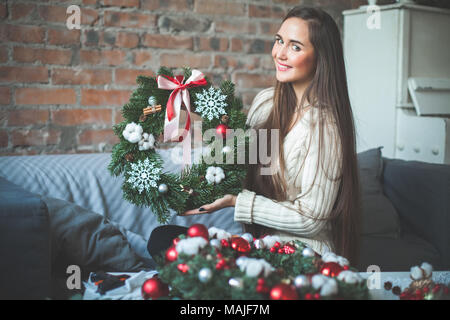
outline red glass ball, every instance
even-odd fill
[[[298,294],[294,286],[289,285],[287,284],[282,283],[273,287],[270,292],[270,299],[275,300],[298,300],[299,298]]]
[[[147,300],[148,299],[159,299],[157,298],[168,296],[169,292],[169,288],[167,284],[163,283],[159,278],[150,278],[152,279],[147,279],[143,284],[141,288],[141,293],[143,298]]]
[[[220,124],[216,127],[216,131],[217,135],[218,135],[223,138],[226,138],[226,133],[227,135],[226,131],[227,129],[231,129],[226,125],[224,124]]]
[[[187,235],[190,237],[202,237],[206,240],[209,240],[209,233],[207,227],[202,224],[195,224],[188,228]]]
[[[176,260],[178,256],[178,251],[177,253],[176,248],[175,246],[171,246],[166,252],[165,257],[167,262],[172,262]]]
[[[320,273],[326,276],[331,277],[336,277],[340,272],[344,270],[342,266],[339,264],[335,262],[328,262],[323,264],[320,270]]]
[[[242,253],[248,253],[251,251],[251,247],[248,241],[241,237],[235,237],[231,239],[231,247],[236,251]]]

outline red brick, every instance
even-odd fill
[[[85,8],[81,8],[81,22],[80,20],[81,25],[88,25],[93,26],[97,25],[99,20],[99,16],[97,10],[89,9]]]
[[[233,81],[236,85],[236,87],[241,88],[265,88],[273,86],[275,83],[275,79],[274,75],[260,74],[239,73],[235,73],[233,76]]]
[[[208,51],[227,51],[229,46],[229,42],[227,38],[207,37],[201,37],[197,39],[196,38],[198,44],[196,48],[196,50],[203,51],[201,52]]]
[[[0,105],[6,105],[10,104],[11,100],[11,91],[9,87],[0,87]]]
[[[65,45],[80,44],[80,30],[72,29],[74,30],[62,29],[49,29],[48,32],[48,44],[57,45]]]
[[[24,109],[22,110],[10,110],[8,118],[8,126],[18,126],[35,125],[33,124],[39,125],[46,124],[49,119],[49,110],[42,110]]]
[[[128,7],[139,7],[139,0],[102,0],[104,6],[109,6]]]
[[[6,5],[6,3],[1,3],[0,6],[0,19],[2,19],[7,18],[8,12]]]
[[[251,17],[262,18],[283,19],[287,12],[283,9],[279,7],[275,6],[254,5],[250,4],[249,7],[249,12],[248,16]]]
[[[165,35],[157,34],[146,34],[141,42],[143,46],[159,48],[179,49],[183,49],[192,50],[193,48],[193,41],[192,37],[180,36]]]
[[[27,83],[31,82],[46,83],[48,82],[48,69],[45,67],[24,67],[6,66],[2,66],[0,69],[0,82],[17,82],[21,83],[25,82]]]
[[[124,69],[116,69],[115,72],[115,83],[121,85],[132,85],[132,86],[136,85],[136,80],[137,76],[141,75],[150,77],[154,77],[156,75],[150,70],[146,70]]]
[[[1,148],[8,147],[8,134],[6,130],[1,130],[0,128],[0,146]]]
[[[138,46],[139,42],[139,37],[136,33],[124,32],[117,32],[116,34],[116,38],[115,45],[119,47],[130,48],[134,48]]]
[[[195,3],[194,10],[196,13],[203,14],[221,15],[232,16],[241,16],[246,15],[246,11],[245,4],[238,3],[218,0],[196,0]]]
[[[113,130],[109,129],[105,129],[97,130],[87,129],[82,132],[78,137],[78,141],[80,145],[88,145],[104,143],[109,144],[115,144],[119,142],[119,138],[115,135]]]
[[[50,130],[34,129],[29,130],[16,130],[12,131],[11,137],[13,146],[34,146],[49,145],[53,145],[58,144],[61,133],[59,130],[49,129]]]
[[[67,13],[67,8],[70,6],[68,5],[61,6],[47,5],[43,5],[39,6],[38,11],[39,15],[41,19],[47,22],[53,22],[66,24],[68,18],[73,14],[73,10],[71,13]],[[85,25],[94,25],[98,20],[98,14],[97,10],[86,8],[80,7],[80,24]]]
[[[137,66],[149,66],[151,62],[151,56],[150,52],[146,51],[135,51],[133,55],[133,63]]]
[[[231,41],[231,51],[235,52],[239,52],[243,51],[243,41],[242,39],[232,38]]]
[[[122,113],[120,109],[115,109],[114,112],[115,112],[114,119],[114,124],[117,124],[123,122],[125,120]]]
[[[96,69],[83,69],[53,69],[52,74],[52,84],[80,85],[97,85],[108,84],[112,82],[112,73],[110,70]]]
[[[86,89],[81,89],[81,105],[86,106],[121,106],[128,102],[131,92],[127,90],[108,90]]]
[[[76,104],[76,94],[74,90],[69,88],[59,89],[35,88],[15,88],[15,98],[16,104],[21,105],[21,104],[26,105],[51,104]]]
[[[70,126],[86,124],[105,125],[111,125],[112,117],[112,111],[109,109],[69,109],[65,110],[51,110],[52,119],[52,123],[57,125],[66,126]]]
[[[112,11],[108,10],[104,12],[104,22],[105,26],[121,27],[128,28],[150,28],[156,26],[156,16],[154,15],[145,14],[134,12],[130,12]]]
[[[36,8],[37,7],[33,4],[15,3],[11,3],[10,9],[11,11],[11,19],[14,20],[25,19],[31,17],[32,14]]]
[[[257,23],[246,19],[247,20],[231,21],[216,21],[216,26],[215,28],[217,33],[233,33],[241,35],[242,34],[256,34],[257,32]]]
[[[184,53],[175,54],[163,53],[160,57],[160,65],[169,67],[180,68],[185,66],[189,66],[192,68],[202,68],[207,69],[211,64],[211,55],[193,54],[182,54]]]
[[[44,43],[45,31],[44,27],[34,26],[25,26],[2,24],[4,25],[0,25],[0,40],[16,42],[25,43]]]
[[[80,62],[93,65],[102,65],[115,66],[123,64],[126,62],[126,52],[121,50],[80,50]]]
[[[3,63],[8,61],[8,50],[7,48],[2,46],[1,48],[0,46],[0,63]]]
[[[166,0],[162,1],[148,0],[141,0],[141,8],[144,10],[161,10],[174,11],[174,10],[178,12],[191,10],[190,7],[190,0]]]
[[[238,68],[239,69],[251,70],[255,69],[259,67],[259,58],[255,57],[240,56],[230,55],[216,55],[215,57],[214,66],[217,68],[227,69],[229,68],[234,69]]]
[[[18,62],[30,62],[28,63],[39,62],[45,64],[67,65],[71,63],[72,54],[72,50],[47,49],[36,48],[22,47],[15,47],[13,53],[13,59]]]

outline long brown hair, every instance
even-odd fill
[[[289,11],[283,22],[292,17],[301,18],[308,23],[310,41],[314,48],[316,57],[316,68],[314,76],[299,103],[291,83],[276,82],[273,99],[273,106],[267,119],[261,124],[255,126],[256,130],[267,129],[267,141],[262,141],[270,153],[271,129],[279,129],[279,146],[283,146],[284,140],[290,129],[290,125],[295,116],[297,106],[306,106],[306,102],[318,111],[319,151],[319,155],[323,141],[323,131],[333,125],[336,138],[334,142],[339,144],[342,155],[341,176],[332,178],[340,179],[338,194],[331,212],[327,218],[331,226],[331,234],[335,252],[349,259],[353,265],[357,263],[359,248],[360,209],[360,195],[356,151],[355,132],[352,112],[348,92],[342,46],[339,29],[331,16],[319,8],[305,7],[298,6]],[[259,174],[261,163],[258,158],[258,164],[250,166],[247,176],[245,187],[259,194],[270,198],[276,201],[287,201],[287,184],[285,180],[285,162],[280,160],[278,174],[264,175]],[[267,228],[260,226],[254,226],[246,229],[259,233],[267,232]],[[279,147],[277,159],[284,159],[283,147]],[[323,220],[319,218],[309,217],[314,219]],[[298,211],[301,215],[306,213]]]

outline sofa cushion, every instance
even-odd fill
[[[384,192],[390,199],[398,212],[403,230],[416,234],[430,243],[440,252],[443,266],[450,269],[450,165],[419,162],[420,161],[408,161],[397,159],[385,159],[384,180]]]
[[[427,262],[434,266],[434,270],[442,270],[440,254],[432,244],[414,234],[406,233],[400,238],[396,239],[387,237],[371,235],[362,237],[359,261],[357,269],[362,272],[366,271],[368,266],[375,265],[379,267],[381,271],[409,271],[412,266],[419,265],[423,262]]]
[[[364,152],[358,153],[358,163],[361,189],[362,211],[362,235],[371,235],[382,234],[386,236],[398,237],[400,226],[397,212],[389,199],[384,195],[381,181],[383,170],[383,161],[381,151],[381,147],[377,148],[371,149]]]
[[[0,299],[42,299],[51,296],[50,275],[50,242],[49,219],[46,205],[39,196],[29,192],[1,177],[0,178]]]
[[[125,236],[120,230],[101,215],[90,211],[67,201],[44,196],[42,198],[47,205],[50,219],[50,225],[52,233],[52,259],[55,263],[58,259],[58,266],[63,266],[65,271],[68,265],[73,264],[79,266],[84,274],[88,272],[101,270],[108,271],[139,271],[146,267],[143,262],[131,248]],[[60,263],[64,260],[64,264]]]

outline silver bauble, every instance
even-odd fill
[[[246,240],[250,243],[254,242],[253,241],[253,236],[249,233],[245,233],[241,235],[242,238]]]
[[[241,278],[230,278],[228,283],[229,283],[230,286],[235,288],[242,289],[243,287],[243,279]]]
[[[294,280],[294,284],[296,288],[300,288],[308,286],[310,286],[310,282],[307,277],[308,276],[302,275],[298,275]]]
[[[165,184],[160,184],[158,187],[158,189],[159,193],[163,194],[167,193],[168,189],[168,186]]]
[[[265,246],[264,242],[260,239],[257,239],[254,241],[254,245],[256,249],[264,249],[265,247]]]
[[[207,268],[203,268],[199,270],[198,276],[199,280],[203,283],[205,283],[209,281],[212,277],[212,273],[211,269]]]
[[[315,256],[315,252],[311,248],[307,247],[303,249],[302,254],[305,257],[313,257]]]

